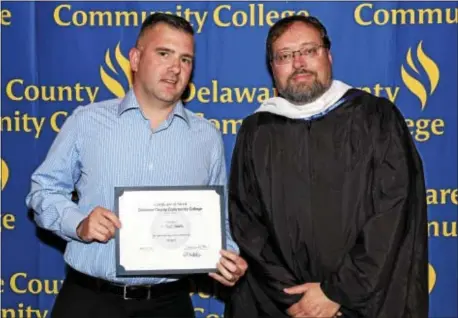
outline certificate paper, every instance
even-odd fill
[[[216,265],[220,257],[219,251],[225,248],[225,229],[223,187],[218,186],[198,187],[128,187],[115,189],[115,208],[122,226],[116,233],[116,271],[118,276],[157,275],[199,273],[216,272]]]

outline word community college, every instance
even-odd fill
[[[164,12],[178,15],[186,19],[195,27],[198,34],[202,32],[207,19],[211,19],[214,25],[218,27],[237,27],[272,26],[275,22],[281,18],[295,14],[307,16],[310,14],[305,10],[286,10],[282,11],[276,10],[266,10],[264,4],[256,4],[252,3],[239,10],[234,9],[231,4],[218,5],[212,12],[206,11],[193,10],[189,8],[184,9],[181,5],[176,5],[176,11],[162,11]],[[115,26],[138,27],[148,16],[156,11],[111,11],[93,10],[89,11],[79,10],[74,10],[72,4],[63,4],[56,7],[53,14],[54,21],[58,26],[65,27],[73,26],[80,27],[86,26],[93,27]]]

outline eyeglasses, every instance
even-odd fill
[[[313,58],[317,57],[320,53],[320,50],[326,47],[323,45],[316,45],[312,46],[307,46],[295,51],[283,51],[274,55],[273,60],[276,65],[282,65],[290,63],[294,58],[296,55],[296,53],[299,53],[299,56],[302,56],[306,58]]]

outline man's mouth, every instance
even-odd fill
[[[179,81],[176,79],[162,79],[163,82],[173,85],[174,85]]]
[[[295,74],[291,76],[291,79],[295,81],[308,79],[315,76],[316,75],[312,72],[301,72],[296,74]]]

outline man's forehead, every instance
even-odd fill
[[[315,28],[311,26],[304,23],[298,22],[291,24],[285,32],[274,41],[273,46],[279,48],[280,46],[297,45],[301,45],[307,43],[321,43],[321,35],[319,31]]]
[[[174,40],[182,42],[188,40],[192,43],[194,40],[192,35],[187,33],[184,31],[170,26],[164,23],[159,23],[145,30],[143,34],[139,39],[139,43],[150,42],[161,42],[163,41],[170,42]]]

